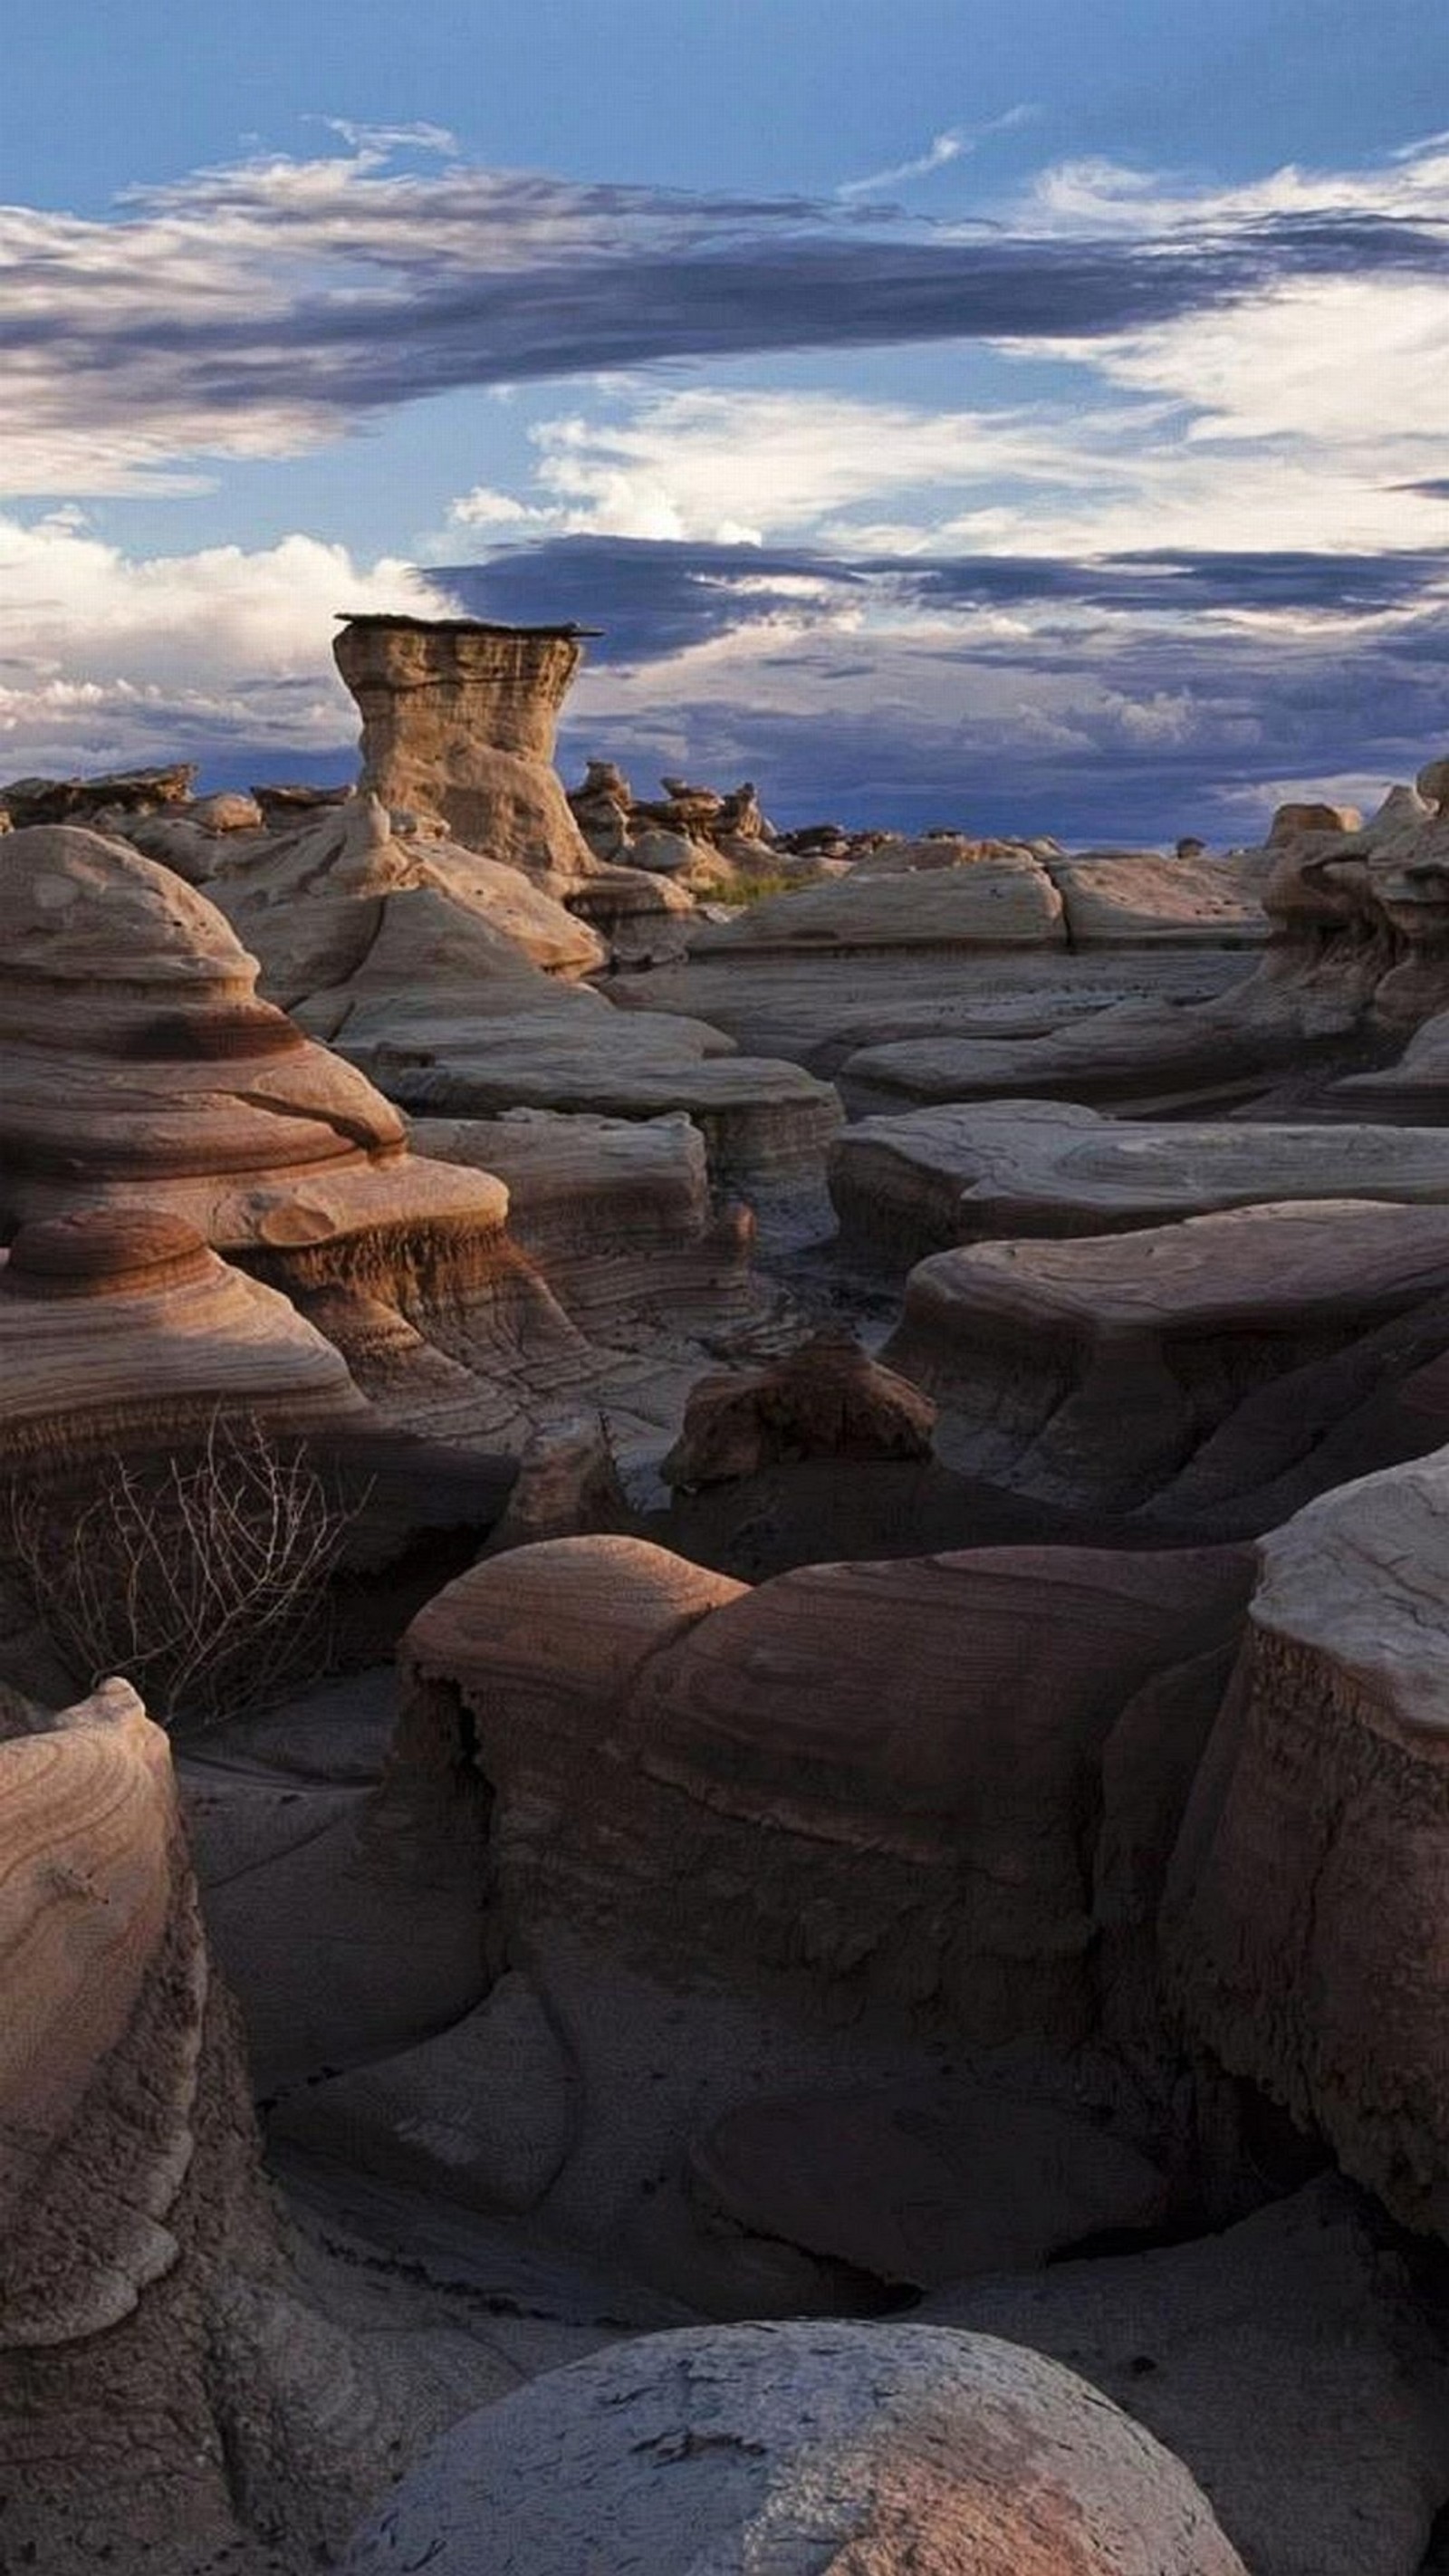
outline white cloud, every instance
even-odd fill
[[[881,192],[935,172],[974,152],[982,141],[997,134],[1014,130],[1034,120],[1041,111],[1032,103],[1022,103],[983,123],[972,127],[956,127],[936,133],[922,154],[843,184],[835,191],[839,199],[849,201]]]
[[[30,525],[0,517],[0,595],[6,599],[8,648],[0,658],[0,773],[98,768],[117,760],[175,757],[197,738],[332,749],[348,737],[351,704],[331,664],[334,612],[376,608],[438,613],[448,602],[409,567],[386,561],[362,568],[341,548],[298,534],[262,551],[220,546],[189,554],[131,561],[64,512]]]

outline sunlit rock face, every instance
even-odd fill
[[[1244,2576],[1243,2566],[1182,2463],[1070,2371],[1011,2345],[942,2328],[799,2323],[710,2329],[653,2337],[554,2374],[459,2426],[408,2480],[345,2560],[351,2576],[426,2565],[440,2576],[568,2576],[587,2565],[608,2576],[673,2576],[686,2564],[723,2571],[775,2565],[795,2576],[909,2576],[970,2569],[978,2576]]]
[[[1243,1656],[1199,1776],[1173,1868],[1164,1923],[1188,2030],[1327,2139],[1337,2160],[1411,2226],[1449,2235],[1449,2081],[1443,2039],[1449,1960],[1444,1899],[1449,1848],[1449,1694],[1445,1685],[1449,1557],[1449,1453],[1443,1451],[1327,1494],[1262,1543],[1262,1573]]]
[[[362,714],[362,784],[390,808],[437,816],[461,845],[536,874],[586,877],[596,866],[552,766],[559,710],[582,657],[574,629],[511,629],[464,621],[427,621],[381,616],[350,618],[334,640],[335,661]]]
[[[0,981],[0,1046],[8,1079],[0,1119],[0,1223],[6,1228],[79,1212],[148,1210],[191,1226],[218,1252],[280,1288],[342,1352],[358,1382],[400,1426],[446,1439],[521,1441],[539,1407],[568,1401],[598,1374],[596,1357],[507,1234],[507,1188],[490,1174],[411,1156],[401,1116],[362,1074],[255,996],[256,965],[208,898],[126,846],[67,826],[12,834],[6,852],[7,941]]]

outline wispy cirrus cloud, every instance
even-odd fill
[[[834,192],[842,202],[862,199],[929,176],[973,153],[980,144],[993,136],[1016,130],[1034,121],[1041,112],[1033,103],[1023,102],[977,125],[952,127],[935,134],[923,153],[843,184]]]

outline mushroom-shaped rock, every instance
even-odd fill
[[[919,1389],[869,1358],[852,1336],[826,1330],[776,1362],[752,1372],[725,1372],[702,1380],[691,1392],[680,1439],[662,1464],[662,1473],[671,1485],[692,1488],[748,1476],[779,1461],[824,1457],[847,1459],[929,1457],[936,1408]]]
[[[368,615],[348,618],[334,642],[336,663],[362,714],[363,783],[388,807],[439,817],[463,846],[534,874],[585,878],[595,863],[551,765],[560,706],[582,658],[574,628],[512,628],[475,621]]]
[[[519,1444],[540,1408],[570,1409],[604,1366],[506,1236],[507,1188],[490,1174],[409,1156],[401,1116],[354,1067],[308,1039],[277,1009],[254,998],[255,965],[213,903],[125,845],[65,826],[15,833],[6,849],[7,948],[0,969],[0,1223],[9,1231],[31,1219],[96,1209],[157,1211],[193,1224],[215,1248],[283,1288],[340,1348],[365,1394],[438,1437]]]
[[[404,2484],[344,2562],[351,2576],[425,2565],[437,2576],[612,2576],[675,2576],[686,2567],[732,2576],[770,2563],[799,2576],[905,2576],[910,2569],[992,2576],[1244,2576],[1240,2562],[1181,2463],[1074,2374],[1017,2347],[940,2328],[827,2324],[745,2325],[653,2336],[550,2375],[454,2429]]]

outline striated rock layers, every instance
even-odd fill
[[[402,1118],[356,1069],[307,1039],[278,1009],[255,998],[255,964],[207,898],[125,846],[66,826],[12,834],[6,860],[7,944],[0,986],[0,1043],[7,1077],[0,1117],[0,1221],[9,1232],[30,1220],[86,1210],[149,1211],[184,1220],[230,1260],[282,1289],[341,1351],[360,1386],[400,1428],[450,1440],[518,1443],[540,1411],[565,1409],[599,1376],[600,1360],[507,1235],[507,1189],[487,1174],[410,1155]]]
[[[1449,1453],[1441,1452],[1325,1495],[1261,1544],[1262,1572],[1242,1661],[1200,1772],[1174,1863],[1163,1921],[1187,2030],[1327,2139],[1338,2161],[1410,2226],[1449,2235],[1449,2075],[1444,2046],[1445,1951],[1444,1856],[1449,1828],[1449,1635]]]
[[[212,1984],[177,1813],[166,1741],[125,1683],[111,1683],[42,1733],[0,1743],[0,1935],[7,2002],[0,2044],[0,2503],[5,2563],[80,2576],[105,2563],[123,2576],[187,2576],[212,2565],[250,2576],[311,2566],[336,2542],[398,2453],[395,2431],[342,2339],[296,2300],[256,2170],[255,2141],[229,2006]]]
[[[1449,999],[1449,817],[1417,790],[1401,786],[1362,828],[1342,831],[1327,809],[1290,809],[1274,828],[1262,898],[1272,937],[1254,974],[1224,994],[1182,1010],[1136,1001],[1104,1010],[1063,1030],[1006,1038],[922,1038],[863,1048],[841,1070],[847,1097],[861,1110],[1004,1096],[1074,1099],[1148,1110],[1192,1100],[1254,1096],[1315,1063],[1326,1078],[1390,1056]],[[1354,1106],[1372,1114],[1372,1099],[1355,1091]]]
[[[489,2205],[487,2172],[462,2151],[461,2104],[491,2099],[488,2126],[512,2129],[511,2173],[531,2159],[534,2215],[719,2315],[859,2304],[865,2244],[896,2279],[886,2206],[920,2203],[923,2150],[893,2138],[895,2086],[907,2128],[926,2104],[940,2136],[930,2206],[902,2225],[937,2280],[976,2222],[978,2242],[1053,2245],[1110,2225],[1146,2224],[1162,2206],[1156,2177],[1109,2139],[1082,2138],[1076,2080],[1049,2119],[988,2110],[947,2079],[961,2049],[1087,2041],[1110,2023],[1150,2059],[1156,2047],[1152,1925],[1179,1812],[1234,1653],[1251,1567],[1237,1549],[1142,1556],[1061,1547],[809,1567],[751,1589],[632,1537],[551,1540],[481,1563],[427,1604],[405,1641],[404,1708],[373,1828],[412,1810],[430,1776],[444,1807],[470,1778],[486,1785],[489,1960],[529,2005],[527,2069],[506,2024],[445,2035],[412,2079],[375,2068],[293,2099],[290,2131],[332,2153],[347,2137],[384,2170],[414,2172],[431,2138],[434,2186]],[[748,2178],[790,2166],[834,2230],[788,2246],[777,2192]],[[777,2105],[788,2144],[760,2158],[715,2125],[750,2102]],[[1001,2135],[1031,2214],[1002,2215]],[[834,2121],[821,2095],[863,2097],[881,2097]],[[423,2086],[421,2123],[399,2114],[412,2080]]]
[[[552,765],[559,710],[582,657],[576,628],[515,629],[466,620],[427,620],[381,615],[347,618],[333,644],[337,665],[362,714],[362,782],[386,807],[440,818],[461,845],[534,874],[584,878],[595,866]]]
[[[27,1224],[0,1260],[0,1474],[123,1445],[128,1449],[181,1445],[220,1415],[233,1414],[283,1434],[350,1430],[368,1419],[368,1409],[338,1353],[278,1292],[220,1261],[185,1220],[148,1210],[103,1209]]]
[[[1166,1125],[1105,1116],[1082,1104],[1024,1100],[948,1104],[859,1121],[845,1128],[831,1150],[827,1176],[845,1247],[897,1270],[938,1249],[1005,1238],[1071,1237],[1132,1232],[1224,1209],[1300,1199],[1385,1200],[1408,1206],[1449,1202],[1449,1137],[1439,1128],[1176,1121]]]
[[[883,1357],[934,1396],[942,1412],[937,1445],[951,1465],[1061,1508],[1148,1517],[1152,1527],[1207,1537],[1261,1531],[1344,1478],[1436,1446],[1449,1426],[1449,1208],[1310,1200],[1242,1208],[1140,1232],[1079,1241],[985,1243],[929,1257],[910,1274],[903,1318]]]
[[[722,2571],[776,2566],[797,2576],[972,2570],[974,2576],[1246,2576],[1204,2498],[1178,2460],[1070,2371],[1009,2344],[937,2326],[755,2325],[658,2335],[565,2369],[457,2427],[406,2482],[345,2560],[351,2576],[422,2566],[446,2576],[572,2576],[584,2566],[608,2576],[672,2576],[685,2565]]]

